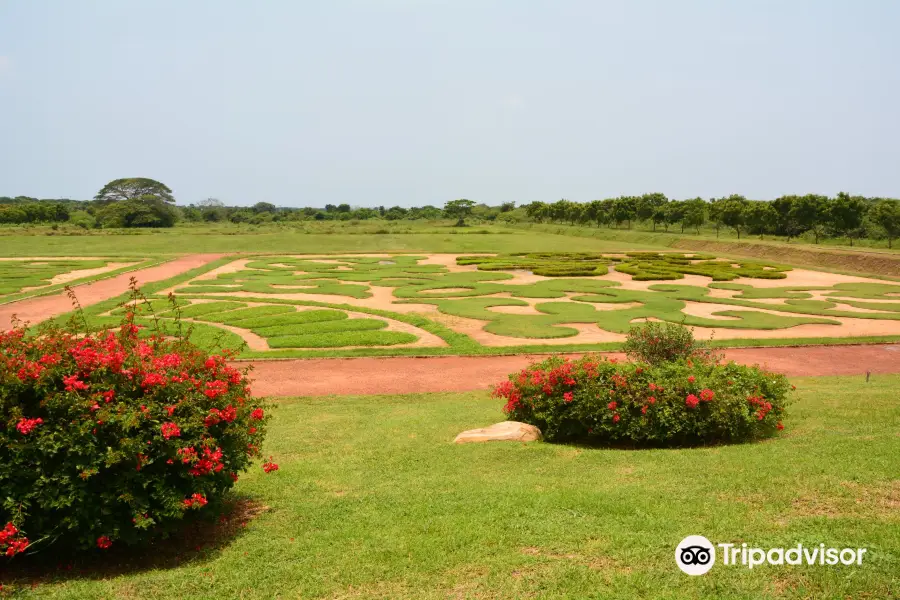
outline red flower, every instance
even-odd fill
[[[104,391],[102,395],[104,399],[105,403],[110,403],[113,399],[115,395],[115,393],[112,389],[108,391]]]
[[[231,404],[224,409],[219,412],[221,419],[229,423],[233,421],[237,417],[236,411]]]
[[[649,396],[648,402],[651,404],[655,404],[656,400],[656,398],[652,396],[650,398]]]
[[[16,426],[17,430],[24,435],[28,435],[36,426],[42,424],[43,420],[40,418],[30,419],[22,417],[18,422]]]
[[[159,386],[163,385],[167,383],[166,377],[158,373],[148,373],[141,384],[142,388],[150,388],[155,386]]]
[[[784,426],[782,422],[778,422],[776,426],[779,431],[780,431],[784,429]]]
[[[619,414],[615,414],[613,417],[613,422],[619,422],[620,418]]]
[[[262,467],[265,473],[270,473],[279,469],[279,467],[276,463],[272,462],[270,457],[269,461],[263,463]]]
[[[113,544],[110,538],[106,536],[99,536],[96,542],[98,548],[103,549],[108,549]]]
[[[70,392],[75,391],[88,389],[89,386],[83,382],[79,380],[78,375],[72,375],[63,377],[63,382],[65,385],[65,390]]]
[[[688,377],[688,382],[690,383],[694,383],[695,381],[695,377],[692,375]]]
[[[263,409],[259,408],[258,408],[251,412],[251,418],[255,420],[262,420],[264,417],[264,413]]]
[[[572,392],[565,392],[563,395],[565,402],[572,402],[574,397]]]
[[[714,399],[715,395],[713,391],[707,388],[700,391],[700,400],[704,402],[708,402]]]
[[[173,422],[168,422],[161,425],[161,433],[163,437],[167,440],[173,437],[178,437],[182,434],[177,424]]]
[[[228,384],[226,381],[214,380],[206,383],[206,385],[203,393],[210,399],[214,399],[225,394],[227,392]]]
[[[641,409],[642,414],[646,414],[647,412],[647,407],[645,404]]]
[[[615,410],[617,407],[617,402],[615,401],[611,401],[607,406],[609,410]]]
[[[189,498],[188,498],[183,501],[184,507],[188,509],[196,507],[199,508],[205,506],[208,502],[204,495],[199,493],[195,493]]]
[[[175,411],[177,407],[176,405],[169,405],[171,406],[166,406],[165,409],[166,410],[168,415],[172,416]]]
[[[687,407],[692,409],[697,407],[699,403],[699,399],[695,395],[691,394],[692,395],[688,395],[685,402]]]

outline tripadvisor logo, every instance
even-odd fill
[[[799,542],[795,547],[763,549],[749,546],[745,543],[739,545],[732,543],[720,543],[715,545],[703,536],[693,535],[687,537],[678,544],[675,551],[675,560],[679,568],[688,575],[701,575],[706,573],[716,564],[717,552],[721,559],[721,564],[728,566],[743,566],[749,569],[765,564],[774,565],[799,565],[804,564],[812,566],[861,565],[867,548],[826,548],[824,544],[808,547]]]

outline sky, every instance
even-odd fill
[[[440,205],[457,197],[488,203],[594,199],[661,191],[671,198],[714,197],[735,193],[762,200],[793,192],[900,197],[900,3],[893,0],[677,0],[268,0],[260,3],[243,0],[0,0],[0,195],[90,199],[109,179],[147,176],[168,184],[181,205],[215,196],[231,206],[267,201],[282,206]]]

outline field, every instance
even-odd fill
[[[236,487],[243,508],[233,519],[197,537],[156,547],[149,555],[118,555],[110,565],[83,559],[43,574],[7,573],[6,580],[38,584],[30,596],[46,598],[480,598],[891,598],[898,588],[900,529],[896,457],[900,451],[900,410],[895,399],[899,376],[880,376],[865,384],[864,377],[795,379],[798,390],[784,434],[765,443],[681,450],[628,451],[543,444],[452,445],[458,431],[501,420],[500,403],[483,392],[382,397],[302,398],[280,401],[266,448],[282,466],[277,475],[249,474]],[[858,567],[716,567],[704,577],[686,577],[673,565],[673,547],[688,534],[764,547],[829,545],[867,548],[871,560]]]
[[[158,324],[169,333],[174,327],[191,328],[197,342],[242,346],[244,358],[324,356],[480,354],[618,348],[632,324],[654,319],[693,326],[697,337],[722,345],[811,344],[827,341],[884,341],[900,339],[900,284],[872,278],[808,270],[743,259],[721,259],[711,254],[628,252],[493,254],[347,254],[224,256],[204,266],[143,288],[150,301],[137,308],[145,325]],[[94,326],[112,326],[122,317],[121,297],[88,307],[86,314]],[[166,298],[171,292],[179,299],[175,310]]]
[[[453,445],[456,433],[502,420],[501,403],[472,380],[462,393],[277,398],[265,453],[282,466],[274,475],[253,471],[239,481],[230,518],[144,551],[121,551],[100,561],[95,554],[54,564],[29,564],[0,572],[0,592],[32,597],[69,598],[297,597],[302,598],[887,598],[897,591],[900,490],[895,470],[900,412],[895,399],[900,375],[876,375],[866,384],[866,376],[800,378],[783,434],[762,443],[674,450],[640,451],[533,443]],[[0,317],[69,320],[71,304],[60,288],[72,283],[92,327],[112,327],[131,309],[141,325],[170,334],[187,329],[200,345],[236,347],[246,359],[336,357],[447,356],[446,360],[502,360],[496,355],[618,349],[631,325],[652,319],[686,324],[715,346],[778,346],[900,341],[900,282],[892,276],[890,255],[868,272],[849,254],[814,253],[813,260],[780,249],[783,262],[753,248],[710,246],[702,250],[652,245],[640,234],[611,239],[494,227],[472,227],[463,232],[407,225],[385,225],[387,233],[345,227],[177,229],[166,233],[4,236],[0,266]],[[871,559],[858,568],[715,568],[705,577],[687,578],[672,563],[673,548],[688,533],[763,547],[828,545],[867,548]],[[274,361],[309,378],[313,363],[342,363],[350,377],[371,381],[365,370],[376,368],[404,378],[387,360],[358,361]],[[133,270],[147,299],[128,308],[127,280]],[[893,372],[891,346],[873,346],[881,357],[875,372]],[[465,377],[457,369],[432,374],[429,378]],[[861,374],[871,367],[852,360]]]

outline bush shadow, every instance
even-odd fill
[[[199,520],[188,523],[167,538],[134,547],[114,547],[110,550],[74,551],[59,551],[52,547],[32,555],[21,555],[13,560],[0,558],[7,562],[0,570],[0,594],[20,588],[84,579],[94,580],[139,573],[151,570],[170,569],[193,564],[201,564],[214,560],[220,553],[242,537],[248,522],[271,508],[245,496],[234,496],[226,502],[227,508],[216,520]]]

